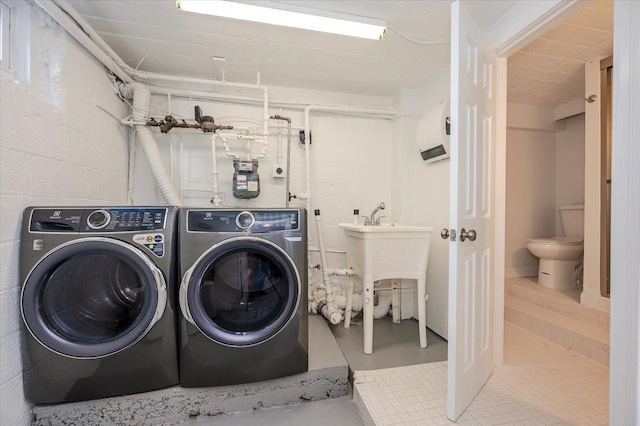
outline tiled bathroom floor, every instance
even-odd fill
[[[505,323],[505,365],[495,370],[487,383],[469,407],[458,420],[459,425],[606,425],[608,420],[608,368],[585,357],[534,335],[509,323]],[[355,371],[354,399],[365,425],[443,425],[453,423],[446,419],[446,396],[447,362],[438,362],[370,371]]]

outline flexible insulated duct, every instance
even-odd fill
[[[173,206],[181,206],[182,202],[180,197],[174,186],[170,176],[164,164],[156,141],[152,131],[146,125],[138,124],[136,130],[140,144],[146,157],[152,173],[159,188],[167,203]],[[120,90],[122,95],[126,98],[133,99],[132,121],[143,123],[147,121],[149,113],[151,93],[148,87],[143,84],[134,82],[129,84],[120,84]]]

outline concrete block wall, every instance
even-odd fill
[[[384,222],[398,221],[402,206],[392,204],[392,173],[404,173],[402,169],[394,171],[394,164],[391,160],[394,151],[393,122],[377,118],[348,116],[311,111],[310,126],[312,134],[311,154],[311,179],[312,209],[308,214],[312,247],[319,247],[313,209],[321,209],[325,243],[328,250],[345,251],[344,233],[337,223],[353,221],[353,209],[360,209],[361,214],[368,214],[383,200],[387,205]],[[166,166],[170,169],[173,164],[173,182],[179,190],[181,182],[185,188],[197,190],[183,190],[184,206],[213,207],[211,200],[213,193],[211,135],[192,129],[174,129],[165,135],[154,131]],[[285,179],[273,177],[273,169],[278,153],[278,144],[281,139],[282,166],[286,166],[286,123],[270,119],[268,145],[265,157],[259,160],[260,196],[250,200],[235,199],[232,194],[233,160],[224,153],[224,145],[217,143],[217,163],[220,190],[224,194],[223,208],[284,208],[286,204]],[[234,125],[234,129],[250,127],[258,133],[262,132],[263,106],[243,105],[219,101],[180,99],[173,96],[169,105],[167,96],[153,96],[151,114],[160,119],[170,111],[174,117],[194,122],[194,105],[199,105],[205,115],[213,116],[217,125]],[[269,87],[270,104],[280,101],[298,102],[302,104],[347,105],[380,108],[392,108],[392,100],[388,98],[358,97],[344,94],[277,87]],[[279,114],[292,119],[290,192],[297,195],[305,192],[305,152],[299,141],[299,131],[304,129],[304,111],[299,107],[295,109],[280,108],[271,106],[268,115]],[[141,150],[137,148],[133,193],[135,201],[139,205],[162,202]],[[329,268],[346,268],[345,253],[328,252]],[[244,161],[247,153],[246,142],[228,141],[229,148]],[[303,199],[292,199],[290,207],[306,207]],[[262,151],[262,145],[257,142],[251,149],[253,158]],[[311,265],[320,263],[319,252],[311,251]],[[241,95],[259,97],[261,92],[249,93]],[[332,277],[332,282],[342,283],[341,277]],[[317,272],[315,279],[321,281],[321,274]],[[184,153],[184,160],[180,160],[181,149]]]
[[[30,81],[17,81],[14,76],[2,70],[0,76],[0,278],[0,422],[3,426],[31,424],[30,404],[24,399],[22,386],[21,335],[24,331],[19,312],[19,239],[23,208],[30,205],[102,205],[127,204],[127,130],[95,105],[100,106],[119,117],[127,116],[127,107],[113,93],[110,80],[103,67],[59,27],[34,6],[28,6],[31,22],[29,30],[30,42]]]

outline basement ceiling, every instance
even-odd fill
[[[423,86],[432,73],[449,63],[449,43],[426,44],[415,42],[447,42],[450,37],[450,1],[277,1],[311,9],[318,9],[386,20],[389,30],[382,41],[375,41],[186,13],[178,11],[173,0],[130,1],[118,0],[85,1],[71,0],[72,5],[127,64],[140,70],[189,77],[216,79],[246,83],[256,83],[259,72],[261,84],[373,96],[394,96],[403,88],[415,89]],[[509,59],[509,101],[553,106],[583,96],[583,63],[612,47],[612,2],[597,1],[596,5],[583,8],[568,20]],[[487,30],[517,2],[504,1],[475,1],[468,4],[474,19],[483,30]]]
[[[554,106],[585,97],[584,88],[585,81],[584,70],[584,63],[594,59],[607,57],[613,55],[613,2],[600,0],[591,2],[536,40],[532,42],[515,54],[508,58],[508,102],[548,106]]]

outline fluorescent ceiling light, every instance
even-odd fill
[[[184,0],[175,2],[178,10],[212,15],[222,17],[290,27],[357,37],[369,39],[381,40],[386,31],[386,23],[366,18],[357,17],[358,20],[365,20],[371,23],[357,22],[345,19],[314,15],[275,8],[265,7],[227,1]],[[284,5],[274,3],[274,7],[283,7]],[[336,16],[333,12],[331,15]]]

